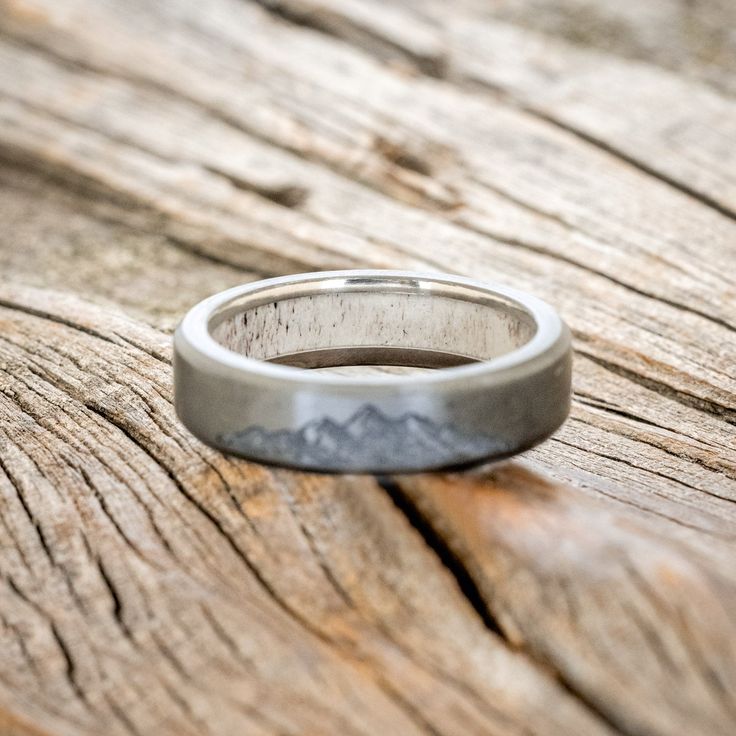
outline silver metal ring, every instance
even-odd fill
[[[246,284],[212,296],[192,308],[175,331],[175,407],[182,422],[202,441],[221,450],[263,463],[322,472],[397,473],[466,467],[524,451],[546,438],[560,426],[569,413],[571,382],[570,332],[554,310],[539,299],[507,287],[444,274],[375,270],[357,270],[299,274]],[[413,366],[428,369],[422,372],[346,375],[323,369],[343,365]]]

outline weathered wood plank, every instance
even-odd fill
[[[514,466],[479,476],[426,476],[402,479],[401,487],[469,568],[502,631],[509,639],[555,669],[566,683],[607,715],[625,733],[689,734],[694,733],[731,734],[736,706],[732,694],[736,676],[733,617],[734,593],[732,564],[720,568],[664,538],[650,535],[629,519],[593,507],[580,495]]]
[[[372,478],[323,478],[279,472],[228,459],[196,442],[173,417],[167,337],[118,314],[89,309],[90,305],[51,293],[8,287],[2,290],[0,356],[1,468],[2,520],[9,543],[0,557],[3,577],[2,644],[6,656],[0,686],[3,708],[30,714],[32,722],[52,733],[98,733],[103,722],[107,733],[355,733],[485,733],[605,734],[615,732],[525,654],[511,650],[476,614],[451,575]]]
[[[574,416],[556,438],[505,470],[468,477],[393,479],[325,479],[267,470],[226,459],[194,442],[172,418],[167,337],[118,314],[46,292],[6,286],[2,298],[3,523],[12,543],[3,549],[2,639],[11,667],[0,669],[0,724],[21,733],[96,733],[103,721],[112,733],[370,733],[719,734],[733,731],[733,563],[736,484],[736,290],[733,205],[732,100],[664,72],[500,23],[478,4],[404,3],[216,0],[202,4],[2,0],[0,30],[0,261],[6,277],[88,295],[169,329],[186,305],[208,292],[257,275],[331,267],[372,266],[434,268],[498,279],[538,293],[558,305],[575,331],[577,353]],[[616,120],[600,86],[617,90]]]
[[[166,63],[148,72],[145,67],[146,46],[135,48],[142,40],[130,38],[133,48],[129,59],[101,58],[99,50],[89,46],[81,26],[54,25],[52,15],[43,28],[51,48],[63,45],[65,33],[73,38],[79,56],[86,52],[87,64],[114,74],[123,61],[130,66],[126,75],[135,75],[137,83],[168,85],[161,93],[177,94],[175,99],[158,100],[178,113],[187,112],[179,137],[192,130],[192,111],[183,106],[182,96],[194,98],[206,111],[199,110],[200,126],[211,116],[226,116],[231,125],[240,126],[215,147],[211,141],[204,147],[200,138],[184,143],[197,149],[207,148],[208,156],[219,160],[221,173],[225,151],[248,146],[224,172],[250,188],[268,186],[252,177],[267,177],[277,171],[283,187],[293,183],[296,176],[286,177],[286,159],[278,159],[278,165],[248,166],[255,155],[252,144],[243,139],[243,132],[253,135],[340,169],[394,195],[390,182],[397,177],[437,187],[435,182],[447,180],[444,197],[453,217],[461,204],[463,218],[468,202],[476,222],[490,227],[490,212],[501,224],[513,218],[497,235],[509,237],[527,235],[528,245],[536,245],[529,224],[528,208],[543,201],[548,209],[555,205],[537,225],[536,239],[548,238],[553,253],[580,254],[579,260],[589,268],[593,254],[604,264],[604,270],[611,278],[626,277],[624,282],[648,292],[661,290],[661,297],[672,296],[666,290],[672,282],[710,314],[714,305],[703,303],[703,285],[716,290],[715,295],[733,295],[733,283],[716,269],[726,265],[723,246],[730,233],[730,224],[690,206],[686,215],[672,221],[688,202],[644,176],[638,176],[576,141],[518,111],[501,108],[455,93],[445,84],[417,84],[389,72],[339,44],[330,47],[288,27],[272,23],[247,6],[239,10],[243,21],[261,32],[236,41],[227,37],[227,28],[219,20],[235,10],[226,4],[210,17],[192,16],[204,28],[187,38],[189,49],[210,41],[203,33],[221,33],[223,44],[230,42],[219,66],[192,67],[192,58],[186,57],[189,71],[186,88],[176,85],[184,70],[173,49]],[[114,106],[126,104],[120,93],[129,97],[135,92],[99,79],[96,92],[93,80],[71,77],[72,84],[81,85],[88,97],[99,101],[97,108],[110,109],[102,121],[96,112],[95,126],[108,134],[129,135],[124,118],[115,115]],[[271,34],[278,43],[299,45],[298,52],[314,62],[307,71],[267,53],[274,43],[264,49],[257,38]],[[630,191],[641,187],[651,220],[667,218],[668,227],[660,236],[646,228],[641,231],[645,222],[632,207]],[[484,184],[496,186],[505,194],[521,198],[527,209],[498,203],[494,194],[472,183],[481,170]],[[691,252],[696,248],[701,250],[708,268],[699,275],[702,281],[689,284],[682,279],[691,269]],[[248,92],[260,105],[246,104],[248,100],[222,101],[225,88],[248,81]],[[155,141],[159,155],[183,139],[174,137],[164,142],[155,129],[148,131],[137,129],[134,137]],[[28,74],[39,86],[28,92],[37,103],[48,100],[49,90],[43,91],[44,68],[34,67]],[[504,161],[502,151],[477,143],[492,139],[512,147]],[[422,116],[429,105],[439,111],[430,128]],[[525,162],[527,157],[537,170],[540,161],[558,167],[542,175]],[[152,105],[150,88],[135,96],[135,103]],[[661,278],[654,284],[645,266],[652,268],[655,262],[660,266]],[[276,101],[272,90],[288,86],[290,97]],[[551,214],[563,218],[571,233],[549,221]],[[326,73],[338,62],[348,67],[342,75]],[[414,169],[393,165],[385,156],[398,157]],[[237,67],[252,69],[246,81],[232,70]],[[85,110],[73,110],[81,124],[89,124]],[[593,226],[592,242],[584,249],[586,228]],[[273,160],[274,153],[260,148],[262,162]],[[649,252],[651,259],[638,270],[634,265]],[[466,198],[456,191],[460,182],[470,189]],[[124,28],[130,18],[125,14],[114,19]],[[393,100],[405,98],[404,109],[394,109]],[[379,106],[392,110],[390,119],[378,112]],[[212,134],[224,135],[229,131],[210,126]],[[338,137],[335,123],[345,120]],[[385,135],[386,142],[376,147],[376,139]],[[497,181],[487,181],[489,171],[495,173]],[[330,109],[329,121],[318,110]],[[149,19],[163,25],[167,17]],[[733,322],[731,310],[721,316]],[[54,87],[57,103],[61,103],[58,87]],[[550,192],[550,179],[555,178],[555,188]],[[596,198],[596,190],[604,190],[601,199]],[[537,136],[541,137],[539,148],[534,147]],[[686,297],[685,306],[696,308]],[[617,268],[605,269],[609,261]],[[466,131],[459,139],[457,129]],[[561,168],[568,156],[569,166]],[[232,64],[224,64],[229,54]],[[112,124],[118,129],[105,131]],[[595,221],[587,223],[595,212]],[[172,78],[162,76],[162,69]]]
[[[19,654],[18,674],[41,677],[49,697],[67,703],[78,732],[92,731],[100,710],[143,730],[162,712],[172,719],[157,726],[183,732],[171,693],[145,681],[145,700],[121,687],[131,669],[153,675],[174,655],[169,685],[197,711],[202,724],[219,723],[223,708],[234,708],[243,689],[230,685],[235,704],[217,699],[218,679],[233,680],[233,664],[210,638],[218,636],[237,650],[268,637],[269,648],[248,658],[270,695],[247,702],[269,726],[279,721],[269,709],[298,695],[298,665],[270,639],[294,641],[281,627],[291,624],[318,649],[344,690],[348,676],[331,658],[370,663],[437,732],[489,732],[502,695],[523,682],[519,696],[540,707],[540,732],[555,733],[540,694],[547,687],[568,733],[573,733],[563,695],[523,656],[509,654],[449,585],[447,573],[407,531],[395,508],[366,479],[333,480],[265,470],[225,458],[193,441],[172,417],[165,338],[122,317],[98,312],[67,298],[15,288],[5,290],[2,338],[4,427],[24,425],[21,447],[4,432],[4,524],[17,543],[2,564],[10,600],[3,610],[7,629],[49,626],[49,643]],[[564,682],[623,732],[684,733],[707,727],[709,733],[727,733],[732,716],[728,703],[734,664],[729,600],[735,593],[732,569],[703,559],[625,516],[584,500],[580,493],[536,479],[516,466],[490,477],[401,479],[399,484],[476,579],[495,620],[513,645],[556,669]],[[280,657],[288,658],[289,678],[278,686],[261,669]],[[105,653],[92,651],[96,637],[115,630],[127,643]],[[496,726],[512,734],[514,717],[529,725],[530,713],[515,713],[517,697]],[[389,705],[376,703],[393,720],[394,733],[411,732]],[[57,732],[60,713],[35,703]],[[593,733],[594,722],[580,723],[581,733]],[[667,678],[684,688],[663,687]],[[106,689],[94,685],[103,673]],[[302,728],[310,716],[297,713]]]

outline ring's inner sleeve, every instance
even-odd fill
[[[306,368],[364,365],[440,368],[493,358],[520,347],[532,338],[537,328],[532,315],[515,303],[502,298],[494,299],[485,294],[474,301],[439,294],[368,291],[325,291],[312,294],[286,298],[224,310],[219,319],[210,324],[211,335],[223,346],[249,357]]]

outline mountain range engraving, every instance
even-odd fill
[[[260,426],[220,435],[219,441],[233,452],[275,464],[329,470],[354,471],[359,468],[373,471],[459,465],[487,456],[503,454],[509,448],[504,443],[486,436],[465,433],[448,423],[438,424],[423,416],[410,412],[393,419],[372,404],[362,407],[345,422],[340,423],[328,417],[311,421],[297,430],[268,430]]]

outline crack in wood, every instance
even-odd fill
[[[607,272],[593,267],[577,259],[562,254],[544,246],[535,244],[528,241],[502,235],[485,228],[477,227],[465,222],[460,222],[460,226],[470,231],[492,238],[501,243],[516,247],[566,263],[601,278],[630,292],[646,298],[654,300],[678,310],[706,320],[725,328],[729,331],[736,334],[736,325],[709,313],[663,296],[640,288],[628,282],[623,281]]]
[[[731,503],[736,503],[736,499],[721,495],[703,488],[694,486],[681,479],[651,468],[638,465],[628,460],[624,457],[607,453],[588,447],[583,448],[571,442],[566,441],[556,436],[553,441],[570,447],[577,450],[584,449],[586,453],[589,453],[614,462],[619,462],[632,468],[658,477],[691,490],[710,496],[721,501],[725,501]]]
[[[729,424],[736,426],[736,409],[727,406],[714,400],[708,400],[672,386],[662,381],[639,374],[629,369],[584,349],[579,344],[575,346],[575,352],[585,357],[600,366],[637,384],[676,401],[682,405],[702,411],[723,419]],[[574,336],[585,343],[587,339],[586,335],[573,331]]]
[[[249,0],[266,10],[275,17],[297,26],[318,32],[340,42],[355,44],[384,63],[399,60],[406,62],[413,68],[430,78],[443,79],[447,73],[447,58],[441,54],[428,55],[414,52],[406,47],[345,16],[319,7],[309,10],[283,0]]]
[[[135,641],[132,633],[125,620],[123,600],[113,580],[111,575],[101,557],[97,556],[96,559],[97,568],[113,603],[112,612],[113,618],[117,623],[124,635],[133,642]]]
[[[66,678],[76,696],[83,702],[90,706],[87,694],[78,681],[77,670],[72,650],[61,635],[57,625],[53,620],[49,620],[49,628],[52,635],[57,644],[65,665],[65,672]]]
[[[570,682],[568,678],[549,661],[540,659],[527,646],[511,641],[493,613],[492,606],[492,598],[484,593],[476,580],[476,576],[468,565],[466,559],[459,556],[452,548],[443,535],[443,531],[425,515],[401,488],[401,480],[386,476],[376,476],[376,482],[388,495],[410,524],[419,534],[453,578],[464,597],[487,629],[502,640],[510,649],[521,654],[544,671],[551,673],[559,684],[566,692],[614,732],[626,736],[641,736],[618,721],[615,713],[611,714]]]
[[[653,178],[731,220],[736,221],[736,212],[727,207],[708,195],[666,174],[634,156],[630,155],[601,139],[571,124],[528,105],[520,104],[521,109],[574,136],[579,139],[629,165],[640,172]]]
[[[305,203],[309,196],[309,188],[294,184],[289,184],[281,186],[268,186],[259,184],[215,166],[198,164],[205,170],[225,179],[238,189],[255,194],[278,205],[291,209],[297,209]]]
[[[434,727],[430,721],[422,714],[421,710],[402,696],[398,689],[394,687],[383,678],[379,678],[379,684],[381,688],[394,703],[403,710],[422,732],[428,736],[446,736],[446,734]]]
[[[460,591],[488,630],[510,644],[498,622],[494,618],[475,581],[460,559],[450,548],[439,533],[412,503],[407,495],[403,493],[400,484],[389,476],[375,476],[376,482],[388,495],[396,507],[419,534],[454,579]]]
[[[731,479],[736,479],[736,469],[731,466],[727,466],[722,462],[705,460],[693,451],[675,451],[662,443],[638,434],[627,435],[636,442],[640,442],[678,459],[686,458],[690,462],[704,469]],[[606,415],[616,416],[642,425],[660,429],[670,435],[677,436],[677,432],[638,416],[632,413],[614,408],[604,402],[596,401],[592,396],[590,401],[583,400],[576,395],[575,402],[584,406],[592,408]],[[599,425],[582,417],[580,420],[589,426],[599,429]],[[697,443],[703,442],[697,438],[680,433],[685,437]],[[720,447],[724,450],[732,450],[732,448],[725,446]],[[706,443],[718,450],[720,446]],[[692,487],[694,491],[699,489]]]

